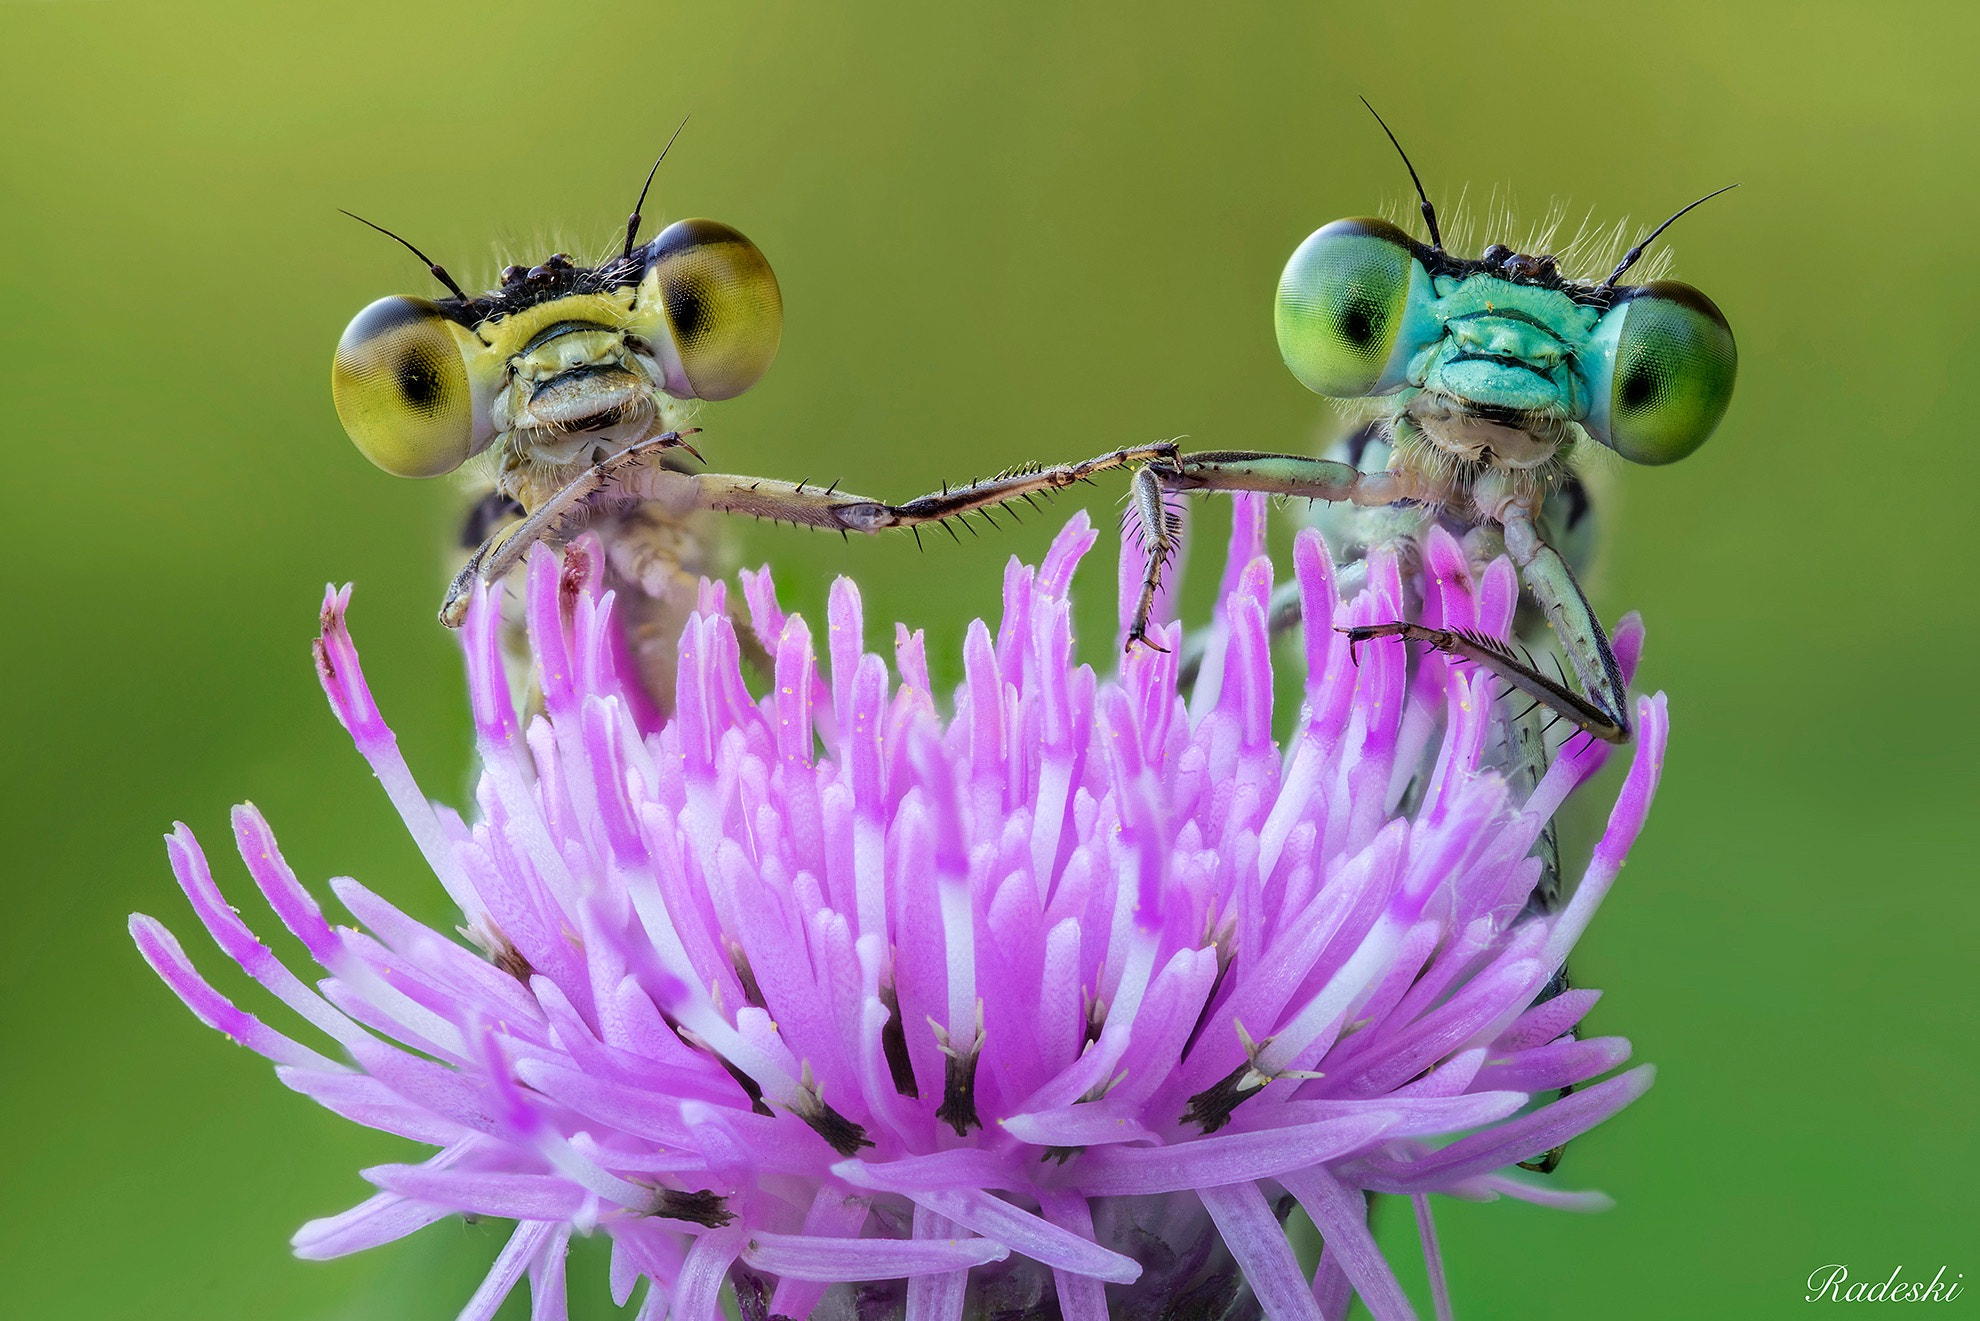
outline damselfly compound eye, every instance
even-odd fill
[[[1402,384],[1401,364],[1395,362],[1404,326],[1418,269],[1413,243],[1403,231],[1380,219],[1360,218],[1335,221],[1315,232],[1296,249],[1281,276],[1275,302],[1275,325],[1283,359],[1296,378],[1314,392],[1334,397],[1362,397],[1395,389]]]
[[[462,342],[471,333],[446,317],[435,303],[414,297],[392,296],[374,302],[355,317],[342,336],[333,360],[332,389],[337,414],[354,444],[377,466],[395,475],[426,478],[457,470],[473,451],[480,425]]]
[[[644,321],[666,372],[665,391],[678,397],[720,401],[739,395],[757,382],[773,362],[780,345],[783,315],[780,291],[773,270],[759,249],[740,232],[715,220],[685,219],[670,226],[646,245],[640,301]]]
[[[1596,360],[1608,378],[1593,380],[1591,413],[1585,424],[1595,437],[1632,461],[1647,464],[1665,464],[1687,457],[1708,439],[1730,406],[1737,370],[1737,352],[1730,326],[1716,305],[1699,290],[1677,281],[1654,281],[1627,291],[1630,296],[1607,313],[1593,338],[1606,349]]]

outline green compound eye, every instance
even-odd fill
[[[1281,355],[1294,376],[1311,390],[1334,398],[1363,397],[1401,386],[1400,373],[1390,370],[1409,305],[1415,265],[1413,244],[1402,230],[1379,219],[1358,218],[1335,221],[1312,234],[1292,254],[1280,279],[1275,302],[1275,323]]]
[[[1721,311],[1702,292],[1676,281],[1656,281],[1637,287],[1628,301],[1612,309],[1604,319],[1621,318],[1613,333],[1612,374],[1605,391],[1598,391],[1590,428],[1598,438],[1628,459],[1643,464],[1666,464],[1686,457],[1708,440],[1729,407],[1736,377],[1737,353],[1731,330]]]
[[[377,466],[398,476],[427,477],[454,471],[467,459],[482,428],[460,342],[464,334],[431,301],[394,295],[377,301],[358,314],[343,334],[333,359],[332,392],[337,413],[352,441]]]

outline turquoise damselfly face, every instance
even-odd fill
[[[1297,379],[1318,393],[1342,399],[1397,395],[1399,406],[1436,423],[1422,428],[1429,438],[1464,456],[1525,468],[1550,460],[1576,424],[1595,440],[1636,462],[1661,465],[1690,455],[1712,434],[1730,403],[1738,362],[1728,321],[1705,294],[1677,281],[1657,280],[1629,287],[1563,277],[1551,256],[1530,257],[1496,244],[1472,260],[1421,243],[1385,220],[1360,218],[1336,221],[1313,233],[1291,256],[1278,287],[1274,316],[1282,357]]]

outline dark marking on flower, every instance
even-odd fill
[[[976,1105],[974,1082],[981,1049],[975,1047],[960,1055],[950,1052],[945,1059],[944,1098],[936,1113],[938,1120],[949,1124],[958,1136],[966,1136],[969,1132],[982,1126]]]
[[[729,1278],[735,1292],[741,1321],[796,1321],[785,1314],[769,1312],[769,1305],[772,1292],[766,1279],[739,1263],[730,1267]]]
[[[536,970],[530,962],[498,926],[485,913],[472,923],[454,928],[460,935],[482,952],[493,965],[527,987]]]
[[[337,671],[324,638],[320,637],[312,641],[312,651],[320,682],[327,688],[336,687],[338,680]],[[335,625],[334,612],[327,607],[323,613],[323,628],[327,631]]]
[[[746,952],[738,941],[730,938],[727,942],[732,965],[738,977],[746,1002],[758,1008],[768,1010],[766,999],[751,965]]]
[[[764,1100],[761,1087],[753,1079],[727,1059],[717,1055],[717,1060],[722,1066],[735,1080],[749,1098],[753,1112],[766,1117],[774,1117],[774,1112]]]
[[[1197,1124],[1205,1134],[1214,1133],[1227,1124],[1238,1105],[1259,1091],[1258,1085],[1243,1086],[1247,1076],[1255,1077],[1253,1065],[1248,1058],[1218,1082],[1191,1097],[1181,1122]]]
[[[981,1127],[974,1090],[976,1069],[984,1042],[984,1007],[980,997],[976,1006],[976,1021],[967,1045],[959,1048],[948,1030],[931,1017],[928,1021],[945,1060],[944,1098],[936,1113],[937,1119],[949,1124],[959,1137]]]
[[[792,1108],[794,1112],[842,1157],[852,1158],[861,1150],[876,1145],[867,1136],[862,1126],[846,1118],[821,1099],[814,1096],[805,1104]]]
[[[1209,1021],[1213,1010],[1218,1004],[1219,996],[1233,961],[1233,948],[1228,938],[1231,933],[1229,928],[1215,941],[1218,952],[1218,972],[1209,993],[1205,998],[1198,1018],[1187,1038],[1179,1057],[1180,1061],[1187,1062],[1192,1050]]]
[[[583,543],[573,542],[565,547],[559,582],[558,602],[560,618],[566,628],[573,626],[578,600],[582,595],[592,564],[592,557]]]
[[[526,986],[536,971],[528,960],[506,936],[497,932],[496,947],[488,951],[491,963]]]
[[[735,1219],[735,1213],[728,1208],[726,1196],[711,1190],[683,1191],[663,1188],[656,1190],[656,1204],[651,1214],[655,1217],[698,1224],[711,1229],[723,1228]]]
[[[690,1030],[684,1027],[663,1011],[663,1019],[681,1040],[690,1047],[708,1054],[727,1072],[750,1100],[752,1112],[767,1117],[774,1117],[774,1112],[764,1100],[762,1088],[755,1080]]]
[[[895,987],[889,984],[880,987],[880,998],[890,1014],[882,1030],[881,1041],[892,1079],[898,1095],[919,1100],[920,1093],[907,1045]]]
[[[1089,1046],[1097,1042],[1102,1034],[1105,1026],[1107,1007],[1105,1000],[1094,996],[1086,988],[1082,988],[1082,994],[1085,1001],[1085,1032],[1083,1046]]]
[[[1051,1161],[1062,1166],[1071,1159],[1085,1150],[1084,1146],[1052,1146],[1044,1149],[1041,1154],[1040,1162]]]

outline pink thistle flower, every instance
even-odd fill
[[[1356,1292],[1377,1319],[1415,1315],[1366,1223],[1371,1191],[1414,1199],[1440,1315],[1448,1311],[1426,1194],[1592,1208],[1604,1199],[1524,1181],[1508,1168],[1604,1121],[1649,1087],[1648,1065],[1590,1084],[1628,1058],[1627,1041],[1572,1037],[1595,991],[1538,999],[1608,891],[1650,807],[1667,739],[1664,698],[1641,701],[1636,757],[1582,882],[1558,914],[1523,917],[1538,831],[1609,753],[1605,744],[1566,749],[1523,802],[1492,769],[1492,677],[1463,665],[1409,664],[1401,641],[1362,644],[1357,664],[1334,626],[1401,618],[1405,594],[1395,561],[1378,556],[1358,598],[1339,602],[1320,537],[1302,532],[1293,559],[1307,626],[1305,702],[1286,746],[1275,741],[1263,501],[1242,498],[1209,660],[1187,708],[1175,683],[1179,623],[1106,680],[1074,662],[1068,590],[1095,533],[1076,516],[1037,567],[1009,565],[1001,626],[971,625],[950,719],[932,698],[921,635],[896,627],[893,669],[865,649],[859,592],[843,578],[831,591],[822,676],[810,626],[777,606],[767,571],[743,577],[751,626],[775,662],[770,692],[751,696],[721,585],[708,585],[682,640],[676,717],[642,728],[590,546],[530,560],[526,608],[541,714],[520,725],[501,664],[499,610],[477,597],[464,635],[481,772],[472,824],[421,794],[369,692],[344,620],[349,589],[326,596],[317,661],[330,701],[464,917],[477,954],[345,877],[329,884],[358,925],[332,927],[251,805],[235,809],[236,844],[266,902],[328,975],[312,986],[282,965],[225,901],[184,825],[167,840],[176,877],[221,951],[328,1040],[327,1054],[265,1024],[212,990],[159,921],[130,919],[141,954],[202,1021],[273,1061],[282,1082],[351,1120],[441,1148],[424,1163],[366,1169],[375,1196],[295,1234],[298,1255],[323,1259],[377,1245],[459,1212],[518,1222],[463,1318],[488,1318],[527,1272],[536,1318],[564,1317],[564,1258],[571,1234],[608,1234],[618,1300],[648,1280],[641,1317],[712,1321],[730,1284],[745,1317],[1192,1316],[1342,1317]],[[1507,634],[1517,587],[1503,560],[1473,582],[1457,544],[1437,533],[1424,567],[1427,622]],[[1325,1236],[1317,1272],[1302,1271],[1282,1226],[1295,1201]],[[1632,623],[1615,640],[1632,667],[1642,634]]]

